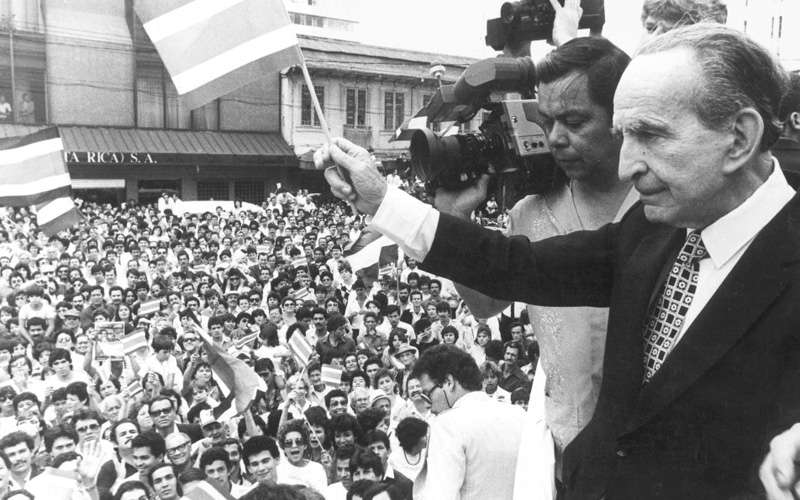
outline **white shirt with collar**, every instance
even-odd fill
[[[512,498],[517,457],[524,417],[524,413],[517,407],[496,402],[482,391],[472,391],[459,398],[450,409],[436,416],[431,423],[427,460],[424,471],[418,477],[414,487],[414,498],[442,500],[479,500]]]
[[[701,236],[710,257],[700,261],[697,287],[692,302],[687,311],[682,328],[679,332],[673,345],[677,344],[743,255],[757,235],[795,195],[795,191],[790,187],[783,174],[777,160],[774,160],[773,172],[768,178],[752,195],[736,208],[705,228],[701,230]]]

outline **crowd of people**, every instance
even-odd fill
[[[340,201],[315,202],[302,190],[293,194],[284,190],[270,195],[260,211],[233,210],[177,215],[168,200],[153,206],[81,204],[84,225],[49,238],[36,230],[34,217],[25,209],[5,211],[0,232],[0,445],[2,498],[24,498],[45,491],[59,471],[72,473],[71,498],[134,499],[153,493],[161,500],[178,498],[202,480],[237,499],[260,484],[292,486],[307,498],[373,498],[385,490],[390,498],[411,498],[411,485],[424,463],[431,404],[412,369],[420,354],[440,344],[455,346],[479,364],[485,390],[493,398],[523,413],[538,355],[531,330],[514,318],[475,319],[449,282],[422,271],[410,257],[374,282],[354,271],[342,252],[358,238],[364,221]],[[230,419],[224,411],[231,392],[215,375],[206,353],[209,343],[250,365],[265,383],[247,411]],[[144,331],[147,343],[121,353],[108,351],[115,331],[123,339]],[[314,350],[306,366],[294,356],[288,340],[298,332]],[[341,368],[341,381],[325,383],[320,373],[326,365]]]

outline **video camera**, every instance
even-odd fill
[[[412,173],[425,183],[427,191],[432,192],[438,188],[459,189],[471,184],[492,167],[496,173],[524,172],[537,179],[533,184],[545,189],[555,172],[554,163],[545,142],[545,133],[539,124],[538,103],[532,99],[535,76],[534,64],[529,57],[516,58],[493,58],[480,61],[468,67],[454,85],[443,85],[431,99],[423,111],[431,124],[455,123],[452,127],[468,122],[481,110],[489,111],[478,131],[448,135],[441,135],[428,128],[416,130],[411,137],[410,148]],[[520,94],[520,99],[499,99],[499,93],[516,92]]]
[[[514,2],[507,2],[502,5],[500,17],[487,21],[486,45],[496,50],[502,50],[507,45],[516,45],[522,42],[550,39],[552,33],[555,13],[549,0],[522,0]],[[600,34],[605,21],[604,6],[604,0],[581,0],[581,6],[583,13],[579,23],[579,29],[589,29],[592,35]],[[565,0],[558,0],[562,5]]]
[[[482,109],[488,111],[478,131],[453,134],[438,134],[429,128],[417,129],[411,136],[410,148],[412,173],[425,183],[427,192],[433,192],[439,187],[457,190],[472,184],[491,167],[498,174],[521,172],[529,193],[545,192],[563,174],[556,166],[547,146],[537,103],[534,99],[536,82],[535,65],[530,57],[498,57],[479,61],[469,66],[453,85],[442,85],[419,115],[426,115],[428,126],[452,122],[456,125],[467,123]],[[501,48],[507,43],[542,38],[541,34],[552,32],[554,12],[548,0],[528,0],[502,5],[501,14],[507,28]],[[603,27],[603,0],[582,0],[584,11],[580,26]],[[487,25],[487,44],[490,44],[491,27],[496,20],[490,20]],[[511,92],[519,94],[519,99],[503,99],[502,95]]]

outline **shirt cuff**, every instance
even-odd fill
[[[432,247],[439,219],[439,212],[435,209],[396,187],[389,186],[382,202],[372,220],[371,226],[376,230],[398,244],[407,255],[418,261],[423,261]]]

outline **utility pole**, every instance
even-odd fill
[[[10,14],[8,21],[9,41],[10,73],[11,73],[11,95],[12,117],[12,121],[17,122],[18,120],[18,113],[16,97],[15,59],[14,42],[14,15]]]

